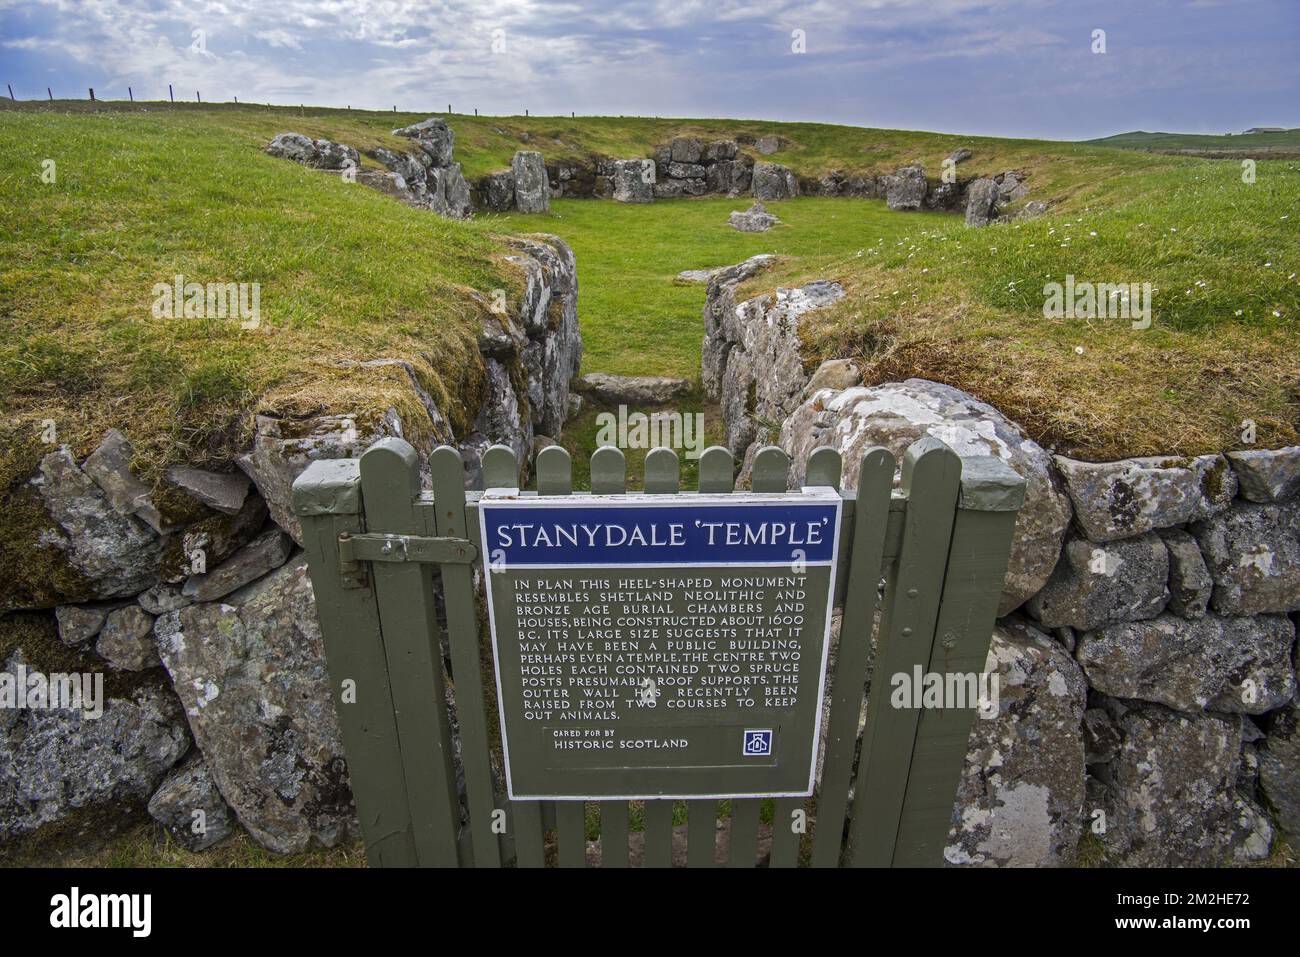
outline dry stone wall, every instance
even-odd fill
[[[0,582],[0,610],[38,611],[60,653],[40,661],[41,642],[22,638],[0,667],[11,682],[31,671],[108,673],[110,686],[102,718],[88,718],[78,709],[0,711],[0,848],[86,812],[122,818],[145,807],[188,848],[208,847],[229,832],[235,819],[264,847],[286,853],[337,842],[357,833],[347,768],[328,680],[299,524],[291,508],[291,483],[313,460],[358,456],[378,437],[405,436],[429,451],[435,443],[458,444],[467,462],[467,482],[474,482],[480,454],[492,443],[510,444],[525,462],[536,440],[559,434],[581,357],[575,260],[569,246],[552,235],[513,239],[511,259],[524,274],[523,294],[484,322],[478,343],[486,371],[484,397],[470,434],[458,436],[405,360],[382,357],[353,365],[380,369],[405,380],[427,420],[417,432],[395,407],[373,416],[343,407],[298,420],[258,415],[251,446],[234,460],[216,468],[173,467],[155,489],[132,473],[130,437],[111,429],[94,452],[82,460],[67,446],[49,451],[27,483],[40,532],[34,545],[47,568],[43,592]],[[194,809],[202,809],[209,827],[201,836],[190,829]],[[129,681],[129,691],[111,687]]]
[[[793,460],[792,488],[802,484],[801,466],[816,448],[834,447],[844,455],[846,487],[855,487],[860,456],[874,445],[898,454],[922,435],[935,435],[963,455],[996,455],[1028,482],[986,669],[1001,679],[1001,712],[995,720],[975,722],[946,856],[954,866],[1070,865],[1088,848],[1124,865],[1213,865],[1267,858],[1278,830],[1297,835],[1300,751],[1297,747],[1297,625],[1300,609],[1300,447],[1089,463],[1050,453],[992,407],[948,385],[916,379],[864,387],[851,363],[836,359],[808,372],[796,334],[801,317],[837,302],[834,283],[816,282],[737,303],[734,288],[765,264],[753,261],[713,272],[704,309],[703,384],[722,405],[727,444],[742,464],[738,483],[746,485],[755,452],[765,443],[779,444]]]

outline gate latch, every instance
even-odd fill
[[[460,538],[371,533],[350,534],[342,533],[339,537],[339,558],[345,574],[356,573],[358,562],[414,562],[444,564],[470,564],[477,558],[478,549],[472,541]]]

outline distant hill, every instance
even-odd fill
[[[1275,150],[1300,151],[1300,128],[1268,132],[1221,134],[1195,134],[1135,131],[1084,141],[1091,145],[1162,152],[1243,151],[1257,152],[1262,149]]]

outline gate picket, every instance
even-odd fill
[[[838,864],[842,847],[849,786],[865,689],[864,684],[870,652],[895,464],[894,456],[884,448],[871,448],[863,455],[859,471],[848,581],[842,615],[837,657],[831,688],[832,703],[825,735],[825,753],[817,803],[812,855],[812,866],[833,867]]]
[[[455,696],[462,746],[459,753],[464,771],[475,865],[497,869],[501,865],[500,842],[493,830],[494,790],[490,762],[488,725],[480,657],[479,633],[472,568],[469,564],[440,564]],[[468,537],[465,503],[464,466],[458,450],[442,445],[429,456],[433,496],[432,515],[427,509],[425,534],[450,538]]]

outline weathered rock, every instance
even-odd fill
[[[542,154],[535,151],[517,151],[512,160],[512,172],[514,181],[516,208],[522,213],[540,213],[549,212],[550,189]]]
[[[293,541],[276,526],[264,532],[228,559],[207,573],[192,575],[187,579],[182,592],[183,596],[193,602],[207,602],[214,601],[259,578],[288,561]]]
[[[149,614],[155,617],[170,611],[174,611],[192,604],[191,600],[183,595],[182,588],[175,584],[161,583],[137,595],[137,600],[141,608]]]
[[[738,143],[734,140],[715,140],[706,145],[704,152],[704,159],[711,162],[734,160],[738,153]]]
[[[778,288],[777,292],[746,301],[723,316],[714,334],[725,343],[725,367],[721,369],[721,399],[726,430],[726,443],[737,458],[743,457],[749,446],[760,439],[760,422],[779,423],[796,409],[807,381],[798,331],[801,317],[836,303],[846,295],[842,286],[835,282],[817,281],[795,288]]]
[[[1215,585],[1210,603],[1217,612],[1232,615],[1279,613],[1300,610],[1300,501],[1279,505],[1237,504],[1223,514],[1190,527],[1196,537]]]
[[[211,773],[201,755],[191,754],[183,763],[173,769],[150,799],[147,806],[149,814],[157,821],[183,846],[193,852],[205,850],[223,841],[233,832],[233,823],[228,809],[212,779]]]
[[[486,180],[485,201],[488,208],[495,212],[507,212],[514,208],[515,202],[515,192],[513,171],[500,171],[489,174]]]
[[[1147,621],[1123,622],[1085,633],[1080,639],[1077,654],[1093,688],[1116,697],[1156,702],[1183,712],[1213,711],[1260,714],[1291,701],[1296,691],[1296,680],[1290,657],[1296,631],[1287,617],[1266,615],[1243,618],[1227,618],[1211,615],[1193,621],[1167,614]]]
[[[996,218],[1000,196],[998,185],[991,179],[982,178],[971,182],[966,192],[965,220],[966,226],[983,227]]]
[[[779,164],[759,162],[754,165],[751,176],[751,189],[755,199],[765,201],[786,199],[797,196],[799,192],[797,180],[789,169]]]
[[[488,397],[481,408],[471,433],[459,446],[472,478],[479,476],[482,456],[492,444],[502,444],[510,446],[518,463],[528,462],[535,432],[531,418],[523,415],[521,405],[508,371],[502,363],[493,359],[486,359],[484,363],[488,381]]]
[[[250,487],[249,479],[241,473],[219,473],[182,466],[171,466],[166,473],[169,482],[197,501],[220,512],[231,515],[239,514]]]
[[[706,167],[699,163],[686,163],[673,161],[668,164],[667,172],[670,177],[676,179],[697,179],[706,177]]]
[[[164,687],[155,685],[140,688],[129,698],[109,698],[99,718],[88,717],[81,709],[9,710],[0,713],[0,729],[0,843],[21,836],[89,807],[104,807],[121,816],[132,806],[142,807],[165,773],[188,751],[189,739],[176,697]],[[16,651],[3,669],[14,676],[25,659]]]
[[[631,159],[613,161],[613,197],[615,201],[626,203],[651,203],[654,197],[655,169],[653,161],[646,159]]]
[[[768,134],[760,137],[756,140],[754,145],[756,151],[763,155],[770,155],[776,152],[781,148],[782,142],[780,136]]]
[[[1074,505],[1076,518],[1088,538],[1096,542],[1106,542],[1209,517],[1226,509],[1236,494],[1237,479],[1222,455],[1206,455],[1192,458],[1146,457],[1103,463],[1089,463],[1056,456],[1055,461]]]
[[[205,572],[215,567],[244,546],[262,529],[268,514],[266,504],[259,495],[246,496],[242,509],[235,515],[213,512],[206,517],[186,526],[180,534],[169,538],[164,553],[162,585],[172,585],[183,581],[193,573]],[[162,599],[162,589],[156,586],[150,593]]]
[[[721,160],[707,167],[706,178],[706,188],[708,192],[730,195],[743,195],[751,190],[753,164],[747,159]]]
[[[83,644],[99,633],[108,614],[112,609],[111,605],[98,606],[92,605],[60,605],[55,608],[55,614],[60,641],[69,647],[75,647]]]
[[[691,384],[689,380],[656,376],[623,376],[604,373],[588,373],[577,381],[578,388],[589,397],[608,404],[647,405],[660,405],[685,396],[690,392]]]
[[[927,193],[927,183],[923,168],[919,166],[906,166],[898,169],[892,174],[882,177],[888,209],[899,211],[916,211],[920,209]]]
[[[828,359],[821,363],[810,378],[803,391],[804,399],[823,389],[827,389],[837,392],[860,385],[862,381],[861,371],[852,359]]]
[[[283,132],[275,136],[267,147],[266,152],[273,156],[286,159],[307,165],[315,158],[315,147],[312,139],[301,134],[293,132]]]
[[[440,190],[445,200],[445,209],[442,213],[453,218],[464,219],[472,218],[472,210],[469,186],[463,175],[461,163],[453,163],[443,169],[430,171],[431,180],[437,174]]]
[[[688,269],[678,273],[676,279],[683,283],[694,283],[707,284],[711,279],[714,273],[714,269]]]
[[[583,346],[578,317],[578,282],[576,262],[572,249],[556,235],[538,234],[530,237],[509,239],[509,244],[520,251],[529,263],[528,287],[521,305],[519,314],[529,341],[522,354],[527,375],[530,411],[534,432],[559,436],[565,419],[570,385],[580,366]]]
[[[1260,503],[1280,502],[1300,495],[1300,445],[1274,450],[1254,450],[1227,452],[1226,456],[1238,478],[1240,495],[1250,501]]]
[[[1118,756],[1109,764],[1109,783],[1105,790],[1106,827],[1101,837],[1111,859],[1130,867],[1221,866],[1231,855],[1235,829],[1241,816],[1234,787],[1240,760],[1241,718],[1208,713],[1190,717],[1149,703],[1126,710],[1118,722],[1124,741]]]
[[[1187,532],[1177,529],[1165,529],[1159,533],[1166,546],[1169,556],[1169,610],[1185,618],[1194,619],[1204,617],[1212,592],[1213,582],[1195,539]]]
[[[1018,515],[999,612],[1006,615],[1043,587],[1057,563],[1071,512],[1068,499],[1058,485],[1049,454],[991,406],[947,385],[911,378],[904,382],[852,388],[839,393],[815,392],[794,411],[782,427],[780,443],[795,463],[795,483],[802,481],[803,465],[815,447],[836,447],[843,455],[845,488],[855,488],[862,454],[873,445],[889,448],[899,460],[910,445],[926,434],[942,439],[961,456],[994,455],[1026,479],[1025,502]]]
[[[670,161],[680,163],[698,163],[703,156],[703,145],[699,139],[686,137],[678,137],[673,139],[670,145]]]
[[[42,532],[42,545],[65,553],[68,564],[84,578],[85,591],[65,598],[74,601],[132,595],[157,583],[162,541],[152,529],[133,515],[123,515],[114,508],[101,488],[78,467],[69,449],[63,447],[42,457],[38,473],[31,479],[55,525]]]
[[[1293,837],[1300,837],[1300,708],[1292,704],[1273,715],[1267,734],[1258,751],[1259,765],[1259,787],[1262,795],[1272,810],[1279,827]]]
[[[995,626],[985,670],[998,682],[998,717],[974,720],[944,856],[949,864],[985,866],[1057,866],[1073,864],[1080,833],[1085,777],[1085,754],[1080,729],[1085,710],[1087,688],[1079,668],[1057,643],[1025,623],[1013,620]]]
[[[706,395],[715,401],[720,398],[726,359],[734,343],[733,337],[738,334],[734,319],[736,309],[735,287],[775,260],[775,255],[761,254],[736,264],[712,270],[702,316],[705,330],[702,346],[702,382]]]
[[[99,446],[83,463],[82,469],[104,492],[109,502],[118,513],[124,515],[135,515],[160,534],[168,531],[158,510],[151,501],[150,489],[131,472],[130,467],[133,449],[126,437],[116,429],[109,429]]]
[[[403,436],[403,426],[396,413],[390,410],[369,428],[360,429],[355,415],[322,415],[303,420],[291,420],[262,416],[256,416],[253,448],[236,461],[256,486],[274,522],[300,544],[302,533],[298,519],[293,510],[291,489],[293,481],[313,460],[358,457],[376,440],[390,435]],[[450,438],[450,431],[439,414],[443,436]]]
[[[947,161],[954,166],[970,158],[973,154],[971,150],[963,147],[955,150],[947,156]]]
[[[359,164],[359,154],[353,147],[323,139],[313,140],[301,134],[289,132],[276,135],[265,150],[269,155],[290,160],[314,168],[332,170],[348,168],[356,169]]]
[[[264,846],[281,853],[301,852],[313,839],[330,847],[354,832],[355,823],[344,755],[306,563],[288,564],[220,602],[195,605],[159,617],[155,626],[161,656],[184,706],[191,730],[220,792],[243,826]]]
[[[446,167],[452,163],[455,135],[444,119],[432,117],[413,125],[392,131],[394,135],[412,138],[428,158],[430,167]]]
[[[1036,200],[1027,202],[1014,214],[1014,218],[1019,219],[1032,219],[1043,215],[1049,210],[1049,204],[1045,202]]]
[[[1158,535],[1150,533],[1131,539],[1103,544],[1094,543],[1073,534],[1069,535],[1059,561],[1045,586],[1028,600],[1025,609],[1045,627],[1069,626],[1082,631],[1092,630],[1112,623],[1152,618],[1164,610],[1168,601],[1169,560],[1166,547]]]
[[[998,180],[998,186],[1001,200],[1008,203],[1017,201],[1029,193],[1029,188],[1021,182],[1018,174],[1011,172],[1005,172]]]
[[[117,670],[140,671],[160,664],[152,634],[153,618],[138,605],[128,605],[109,613],[97,639],[96,652]]]
[[[771,226],[780,222],[778,218],[767,211],[764,205],[760,202],[754,202],[747,211],[731,211],[729,218],[729,223],[734,229],[744,232],[760,232],[767,231]]]

